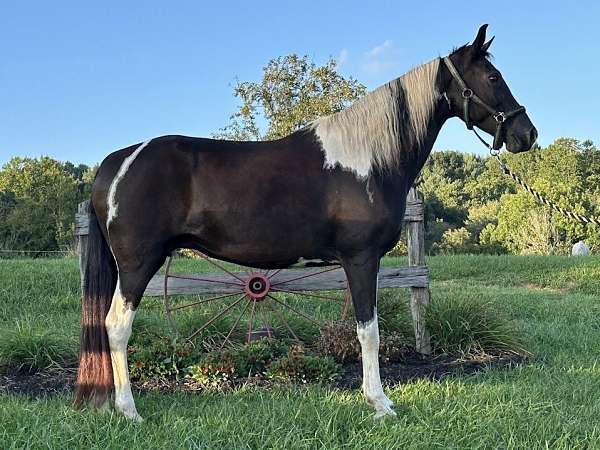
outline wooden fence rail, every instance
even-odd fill
[[[413,187],[408,194],[404,219],[408,241],[408,267],[396,268],[380,268],[378,283],[378,288],[411,288],[410,308],[414,326],[416,350],[423,354],[431,354],[430,338],[425,326],[425,311],[430,303],[428,268],[425,263],[424,236],[424,211],[422,195]],[[226,276],[218,273],[189,274],[204,281],[168,277],[168,295],[211,294],[223,293],[222,282]],[[308,277],[286,284],[286,289],[308,291],[347,290],[347,282],[342,268],[324,273],[317,277]],[[78,238],[78,246],[82,284],[87,251],[88,219],[87,209],[89,202],[80,203],[76,217],[76,226],[75,233]],[[156,274],[148,285],[145,292],[145,296],[163,296],[164,290],[165,276]],[[292,269],[280,271],[273,280],[275,282],[303,276],[310,273],[313,269]]]

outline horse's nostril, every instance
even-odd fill
[[[531,129],[530,134],[530,141],[532,144],[537,140],[538,134],[538,133],[535,127]]]

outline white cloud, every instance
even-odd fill
[[[336,59],[339,67],[348,61],[349,53],[348,49],[344,48],[340,51],[340,52]]]
[[[394,46],[392,40],[386,40],[381,44],[376,46],[364,53],[364,61],[362,65],[363,70],[371,74],[384,74],[392,71],[398,67],[399,63],[399,51]]]

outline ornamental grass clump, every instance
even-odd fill
[[[444,353],[470,357],[481,355],[517,355],[526,356],[530,354],[525,347],[523,338],[516,324],[499,311],[491,302],[483,302],[467,298],[446,298],[440,297],[435,300],[427,311],[426,324],[431,336],[432,345],[435,353]]]
[[[73,365],[77,359],[76,346],[76,339],[40,326],[36,326],[29,321],[17,321],[13,328],[0,330],[0,372],[12,370],[27,372],[33,372],[51,367],[62,368]]]

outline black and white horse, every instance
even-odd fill
[[[163,136],[114,152],[102,162],[93,186],[90,215],[89,253],[83,303],[80,360],[75,404],[102,406],[114,387],[116,408],[131,419],[140,420],[132,397],[127,366],[127,346],[135,313],[147,284],[174,248],[195,248],[210,256],[248,266],[267,269],[286,268],[301,259],[339,261],[345,270],[352,296],[363,363],[363,391],[368,402],[376,409],[376,417],[395,414],[381,386],[378,357],[379,337],[376,306],[377,276],[380,259],[399,240],[407,193],[424,164],[443,124],[451,117],[459,117],[496,136],[512,153],[530,149],[536,138],[536,130],[525,113],[499,119],[489,111],[516,111],[519,106],[497,69],[489,62],[484,24],[473,43],[453,51],[446,59],[437,58],[374,90],[346,110],[322,118],[282,139],[265,142],[238,142],[179,136]],[[469,107],[465,99],[473,96],[479,100]]]

